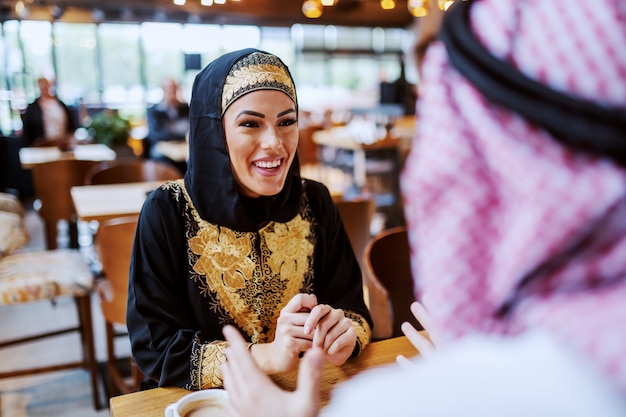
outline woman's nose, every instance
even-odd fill
[[[263,133],[261,140],[261,149],[279,149],[282,145],[282,141],[277,131],[273,128],[269,128]]]

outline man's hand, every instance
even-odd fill
[[[231,417],[314,417],[318,415],[320,394],[319,389],[322,372],[323,358],[323,353],[320,348],[314,347],[308,351],[300,362],[297,387],[294,392],[282,391],[256,364],[247,348],[247,343],[235,328],[231,326],[224,326],[223,333],[230,345],[226,350],[226,361],[222,366],[224,386],[229,394],[227,409]]]

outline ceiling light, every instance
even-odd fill
[[[428,15],[428,9],[430,6],[430,0],[409,0],[407,6],[409,11],[413,16],[418,17],[422,17]]]
[[[322,14],[322,9],[323,7],[319,0],[305,0],[302,6],[302,11],[304,15],[308,18],[319,18]]]
[[[438,4],[440,9],[445,11],[446,10],[454,3],[454,0],[438,0]]]
[[[385,10],[389,10],[394,9],[396,5],[395,0],[380,0],[380,4],[381,8]]]
[[[28,15],[30,11],[28,7],[26,7],[26,6],[22,0],[20,0],[16,2],[15,7],[15,11],[18,17],[21,18],[26,18]]]

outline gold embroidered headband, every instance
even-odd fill
[[[255,90],[270,89],[281,91],[286,94],[297,104],[295,88],[293,81],[284,63],[277,56],[259,52],[255,52],[244,57],[233,65],[227,77],[223,88],[222,99],[222,116],[231,103],[245,94]]]

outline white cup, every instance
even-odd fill
[[[165,413],[165,417],[230,417],[225,408],[225,404],[229,394],[223,389],[207,389],[205,390],[195,391],[182,397],[178,401],[167,406]]]

